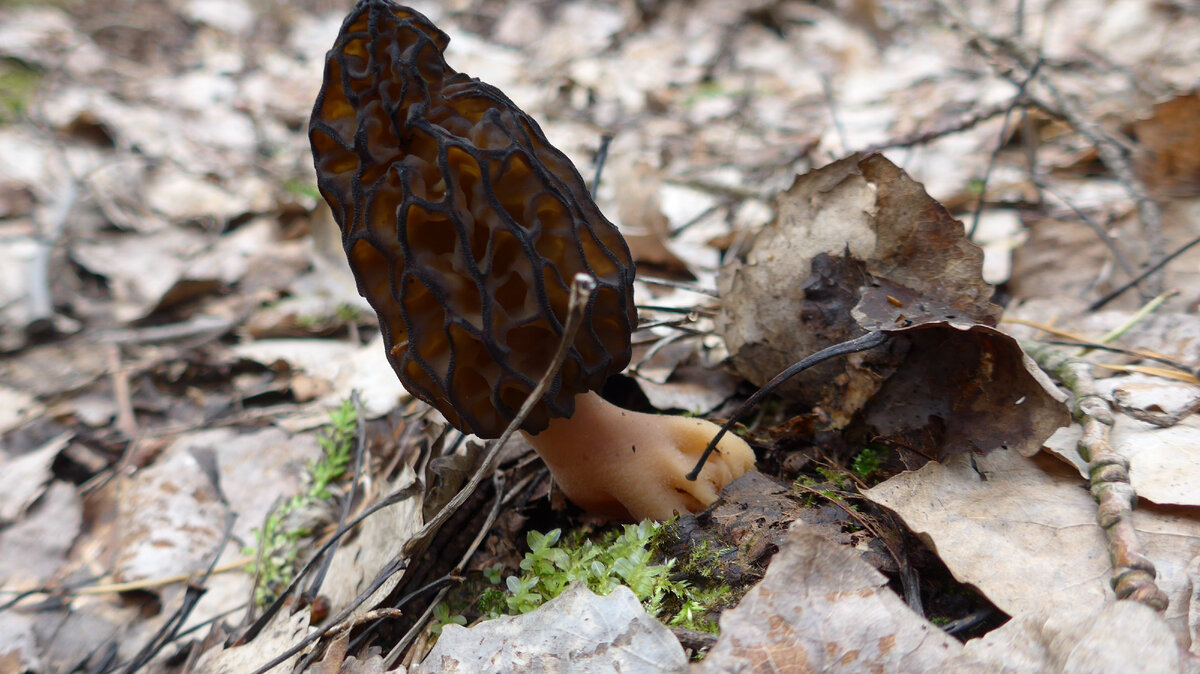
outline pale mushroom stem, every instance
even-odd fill
[[[754,453],[746,442],[730,433],[721,440],[696,482],[684,478],[720,427],[701,419],[631,412],[611,404],[592,391],[575,397],[575,413],[569,418],[553,418],[547,428],[536,435],[524,434],[548,466],[556,482],[573,503],[592,513],[613,518],[666,520],[678,513],[698,512],[714,502],[724,486],[754,467]]]

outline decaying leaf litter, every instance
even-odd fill
[[[1192,247],[1103,306],[1100,301],[1199,236],[1195,119],[1199,15],[1187,4],[1091,3],[960,4],[807,3],[499,4],[417,5],[453,37],[447,59],[517,100],[588,176],[604,133],[614,134],[597,202],[631,240],[644,282],[636,287],[642,324],[630,377],[613,383],[612,396],[644,394],[652,406],[724,417],[739,397],[799,357],[870,328],[894,334],[886,347],[826,364],[744,421],[763,472],[782,481],[734,492],[712,512],[676,524],[683,546],[732,546],[740,552],[712,575],[742,573],[750,593],[725,615],[702,668],[986,668],[1181,671],[1196,667],[1200,571],[1195,468],[1200,253]],[[0,146],[0,343],[6,352],[0,389],[4,471],[0,663],[34,671],[125,668],[144,648],[155,670],[250,671],[306,642],[289,660],[361,672],[413,667],[430,647],[431,598],[453,601],[459,579],[522,557],[526,532],[584,523],[550,487],[540,463],[517,444],[504,450],[499,469],[444,527],[408,542],[469,477],[483,453],[407,398],[382,358],[372,314],[352,287],[329,214],[317,203],[304,131],[324,56],[348,6],[193,2],[18,5],[0,13],[4,92]],[[298,551],[301,564],[322,544],[336,548],[298,586],[317,589],[346,627],[313,636],[314,610],[280,611],[241,646],[256,530],[311,485],[322,423],[358,390],[363,468],[331,485],[335,495],[283,509],[315,538]],[[665,629],[623,599],[575,592],[487,640],[499,663],[556,662],[563,652],[528,639],[528,618],[565,629],[592,614],[645,631],[594,633],[595,667],[632,656],[641,667],[678,671],[688,666]],[[1162,612],[1111,599],[1114,565],[1127,590]],[[445,639],[426,672],[467,656]],[[963,645],[937,626],[983,620]],[[404,557],[404,547],[428,550],[400,573],[377,575]],[[184,625],[170,626],[179,606],[200,596]],[[1066,387],[1052,387],[1013,337]],[[330,542],[335,529],[359,516],[363,524]],[[1166,291],[1178,291],[1147,315],[1138,312]],[[386,609],[422,588],[397,617]],[[960,219],[984,253],[962,241]]]

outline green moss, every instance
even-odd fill
[[[716,632],[715,610],[727,601],[730,591],[725,585],[701,589],[677,577],[677,561],[673,559],[654,564],[653,541],[661,525],[646,521],[607,532],[596,539],[588,539],[580,532],[572,532],[564,538],[559,528],[543,534],[532,530],[526,538],[530,549],[520,564],[521,575],[510,575],[503,579],[500,567],[485,570],[484,575],[493,587],[491,592],[482,593],[477,607],[485,616],[496,617],[505,613],[526,613],[557,596],[573,582],[583,582],[594,592],[605,596],[619,585],[629,586],[648,612],[668,624],[690,629]],[[697,555],[690,556],[683,566],[699,569],[713,563],[716,552],[702,548]]]
[[[42,73],[16,59],[4,58],[0,60],[0,125],[16,121],[24,115],[30,100],[42,81]]]
[[[886,447],[868,446],[856,455],[851,463],[851,470],[856,474],[864,478],[879,470],[888,457],[888,451]]]

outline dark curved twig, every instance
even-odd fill
[[[603,168],[606,162],[607,157],[610,144],[614,137],[612,133],[602,133],[600,141],[600,145],[597,151],[594,181],[591,190],[591,198],[596,198],[601,178]]]
[[[889,339],[889,335],[882,331],[874,331],[851,340],[833,345],[815,353],[794,364],[778,374],[743,403],[731,416],[711,440],[691,472],[686,475],[687,480],[696,481],[706,461],[721,439],[747,411],[755,406],[765,397],[785,382],[803,371],[832,358],[868,350],[884,343]]]
[[[1096,311],[1146,278],[1156,272],[1188,250],[1200,243],[1200,237],[1196,237],[1174,252],[1166,256],[1157,263],[1149,267],[1130,281],[1089,305],[1088,311]]]
[[[244,643],[254,639],[270,620],[284,605],[291,594],[299,584],[323,557],[323,556],[342,536],[351,531],[360,523],[378,511],[412,497],[422,491],[421,483],[414,481],[397,490],[378,502],[369,507],[334,533],[328,541],[315,551],[306,564],[298,571],[290,584],[279,595],[269,608],[248,628],[235,638],[237,643]]]

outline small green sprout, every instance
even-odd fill
[[[461,626],[465,626],[467,622],[466,618],[461,615],[451,614],[449,606],[444,602],[436,605],[433,612],[433,618],[434,624],[431,629],[432,634],[439,637],[445,625],[456,624]]]
[[[296,179],[292,179],[285,182],[283,186],[284,191],[295,196],[301,196],[316,200],[321,200],[321,194],[317,187],[309,182]]]
[[[329,486],[346,476],[357,438],[358,417],[353,401],[347,400],[336,410],[330,412],[330,423],[320,430],[317,437],[322,453],[318,459],[307,464],[306,469],[309,486],[305,493],[292,496],[268,515],[261,529],[253,529],[255,546],[244,549],[244,554],[256,556],[255,573],[259,580],[255,593],[255,604],[261,608],[271,604],[293,579],[300,542],[312,533],[307,527],[288,527],[287,522],[289,516],[309,506],[333,498]]]
[[[345,400],[338,409],[330,412],[330,422],[318,434],[318,442],[322,449],[322,456],[317,460],[309,463],[308,469],[312,482],[309,492],[309,497],[314,500],[328,499],[332,495],[328,490],[328,486],[342,477],[349,466],[357,437],[358,415],[352,400]]]

